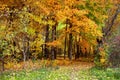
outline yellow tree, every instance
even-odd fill
[[[108,4],[103,0],[104,1],[99,1],[95,0],[93,1],[85,0],[87,1],[66,0],[62,1],[58,0],[43,0],[41,1],[34,1],[37,3],[33,4],[38,6],[41,10],[40,11],[41,13],[35,15],[43,15],[41,16],[45,19],[44,21],[39,18],[41,17],[39,17],[35,19],[34,17],[34,21],[35,20],[41,24],[47,25],[46,28],[46,33],[49,33],[50,27],[50,26],[54,26],[56,27],[56,24],[54,23],[58,23],[58,25],[57,27],[59,27],[59,23],[64,23],[69,27],[67,31],[65,31],[68,35],[69,33],[68,47],[68,51],[69,59],[71,59],[72,55],[72,43],[74,39],[73,36],[74,34],[74,37],[77,37],[77,44],[81,45],[80,46],[79,48],[81,49],[83,53],[88,53],[92,51],[93,51],[94,46],[98,43],[96,43],[96,38],[101,37],[102,35],[102,30],[101,25],[102,27],[105,19],[106,17],[107,19],[106,14],[108,8],[109,10],[109,4]],[[46,34],[46,39],[45,43],[49,42],[48,40],[49,36],[48,35],[50,34]],[[49,51],[46,51],[47,48],[45,48],[45,53]],[[55,39],[51,40],[54,41],[54,40]],[[62,35],[64,35],[63,33]],[[85,44],[87,45],[84,45]]]

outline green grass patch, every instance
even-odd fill
[[[46,69],[42,68],[44,69],[35,70],[33,71],[25,70],[17,72],[5,72],[5,73],[0,75],[0,80],[47,80],[45,79],[47,75],[48,76],[50,73],[50,71]]]
[[[59,70],[55,68],[41,68],[43,69],[33,70],[34,71],[25,70],[17,72],[13,71],[15,72],[6,72],[0,75],[0,80],[70,80],[68,74],[66,74],[70,71],[66,71],[62,69],[63,70],[59,69]]]
[[[51,68],[45,68],[29,71],[31,70],[25,70],[17,72],[14,71],[10,72],[6,72],[0,75],[0,80],[120,80],[120,68],[112,69],[110,68],[102,70],[104,69],[100,69],[94,68],[87,70],[76,70],[69,67],[70,68],[66,67],[55,68],[49,67]]]
[[[120,68],[112,68],[102,69],[92,68],[90,71],[91,75],[92,75],[96,76],[98,80],[120,80]]]

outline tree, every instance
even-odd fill
[[[113,36],[112,32],[113,34],[113,29],[117,29],[116,28],[114,25],[117,18],[119,14],[119,10],[120,6],[119,8],[119,2],[118,4],[114,3],[112,7],[109,11],[112,12],[108,15],[108,19],[107,17],[104,28],[102,29],[103,35],[103,37],[102,38],[97,40],[98,44],[98,49],[97,47],[98,50],[97,51],[98,55],[97,53],[98,61],[99,63],[100,61],[99,65],[103,67],[104,67],[108,66],[109,56],[109,54],[112,52],[108,52],[108,47],[106,46],[110,46],[109,41],[108,41],[111,36],[111,33]],[[104,53],[104,55],[101,54]]]
[[[66,54],[71,61],[75,56],[75,59],[79,59],[79,57],[85,57],[96,56],[94,51],[96,50],[97,55],[101,54],[100,53],[101,46],[103,47],[107,39],[107,36],[109,36],[113,28],[113,25],[119,13],[119,4],[115,3],[116,7],[112,8],[113,1],[109,0],[91,0],[93,1],[87,0],[82,1],[78,0],[29,0],[23,1],[25,0],[1,0],[0,4],[2,7],[0,11],[1,15],[0,20],[2,24],[0,25],[3,26],[3,22],[5,22],[5,30],[2,30],[1,33],[2,34],[7,37],[7,39],[2,36],[1,39],[1,43],[7,43],[7,45],[5,45],[5,49],[6,49],[11,51],[7,52],[11,54],[11,60],[16,59],[16,61],[24,61],[24,62],[29,59],[40,59],[38,58],[52,59],[52,60],[56,59],[57,55],[63,55],[62,51],[64,51],[64,59],[66,58]],[[108,15],[107,12],[108,14],[110,7],[111,9],[112,14]],[[3,46],[0,48],[2,52],[4,52],[3,48]],[[6,32],[4,35],[4,31]],[[8,48],[7,46],[9,46],[9,49]],[[100,57],[99,60],[100,62]]]

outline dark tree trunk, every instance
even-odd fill
[[[65,36],[64,48],[64,60],[66,57],[66,53],[67,41],[67,33],[65,32]],[[67,30],[67,25],[65,29],[65,31],[68,31]]]
[[[70,33],[69,36],[69,41],[68,52],[68,56],[71,61],[72,59],[72,33]]]
[[[72,33],[70,33],[69,36],[69,41],[68,52],[68,56],[69,60],[72,60]],[[68,24],[70,24],[69,28],[71,29],[72,28],[72,24],[70,23]]]
[[[15,50],[16,44],[14,40],[12,41],[13,47],[12,55],[14,59],[15,57],[16,59],[17,54],[16,56],[16,51]]]
[[[55,47],[53,45],[51,48],[51,52],[52,56],[51,54],[51,59],[54,60],[55,58]],[[54,31],[55,26],[53,26],[52,29],[52,41],[56,40],[55,39],[55,29]]]
[[[77,50],[75,55],[75,59],[78,59],[80,55],[80,51],[79,44],[76,44]]]
[[[48,41],[49,43],[49,25],[47,25],[45,31],[45,45],[44,49],[45,47],[44,52],[44,58],[47,59],[49,58],[49,50],[46,44]]]
[[[52,28],[52,41],[56,40],[56,25],[58,24],[55,24]],[[51,57],[52,60],[56,59],[56,47],[54,46],[52,46],[51,49],[52,56]]]
[[[28,47],[27,52],[27,58],[25,59],[29,60],[30,54],[30,43],[28,39],[27,45],[27,49]]]
[[[80,43],[80,38],[79,38],[78,42],[76,37],[76,39],[76,48],[77,50],[75,55],[75,59],[79,59],[81,52],[80,46],[79,41]]]
[[[54,40],[58,39],[57,38],[57,33],[56,29],[57,23],[56,23],[54,31],[55,37],[54,35]],[[55,54],[54,52],[54,57],[56,60],[57,56],[57,48],[55,46],[54,50]]]
[[[44,55],[44,44],[40,47],[42,47],[42,56],[41,56],[43,59]]]
[[[74,43],[73,50],[74,57],[75,59],[76,49],[76,44],[74,39]]]

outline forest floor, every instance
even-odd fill
[[[69,80],[89,80],[87,79],[92,80],[96,80],[98,79],[94,76],[91,76],[88,71],[89,70],[93,67],[94,67],[94,64],[91,62],[86,62],[74,61],[74,62],[67,66],[61,66],[60,69],[62,72],[62,69],[64,73],[69,74]],[[65,73],[68,71],[69,71],[69,73]]]
[[[120,80],[120,68],[113,69],[109,68],[105,70],[98,69],[94,68],[94,63],[92,62],[75,61],[63,60],[57,60],[53,62],[49,61],[46,60],[45,62],[44,59],[42,63],[41,61],[40,64],[38,64],[37,65],[38,61],[34,62],[35,64],[36,65],[32,66],[33,65],[29,60],[29,67],[30,69],[20,70],[21,71],[17,70],[14,71],[12,70],[7,71],[2,74],[0,74],[0,80]],[[35,67],[39,65],[42,64],[41,68],[36,68],[38,67]],[[32,69],[30,68],[34,68]]]

